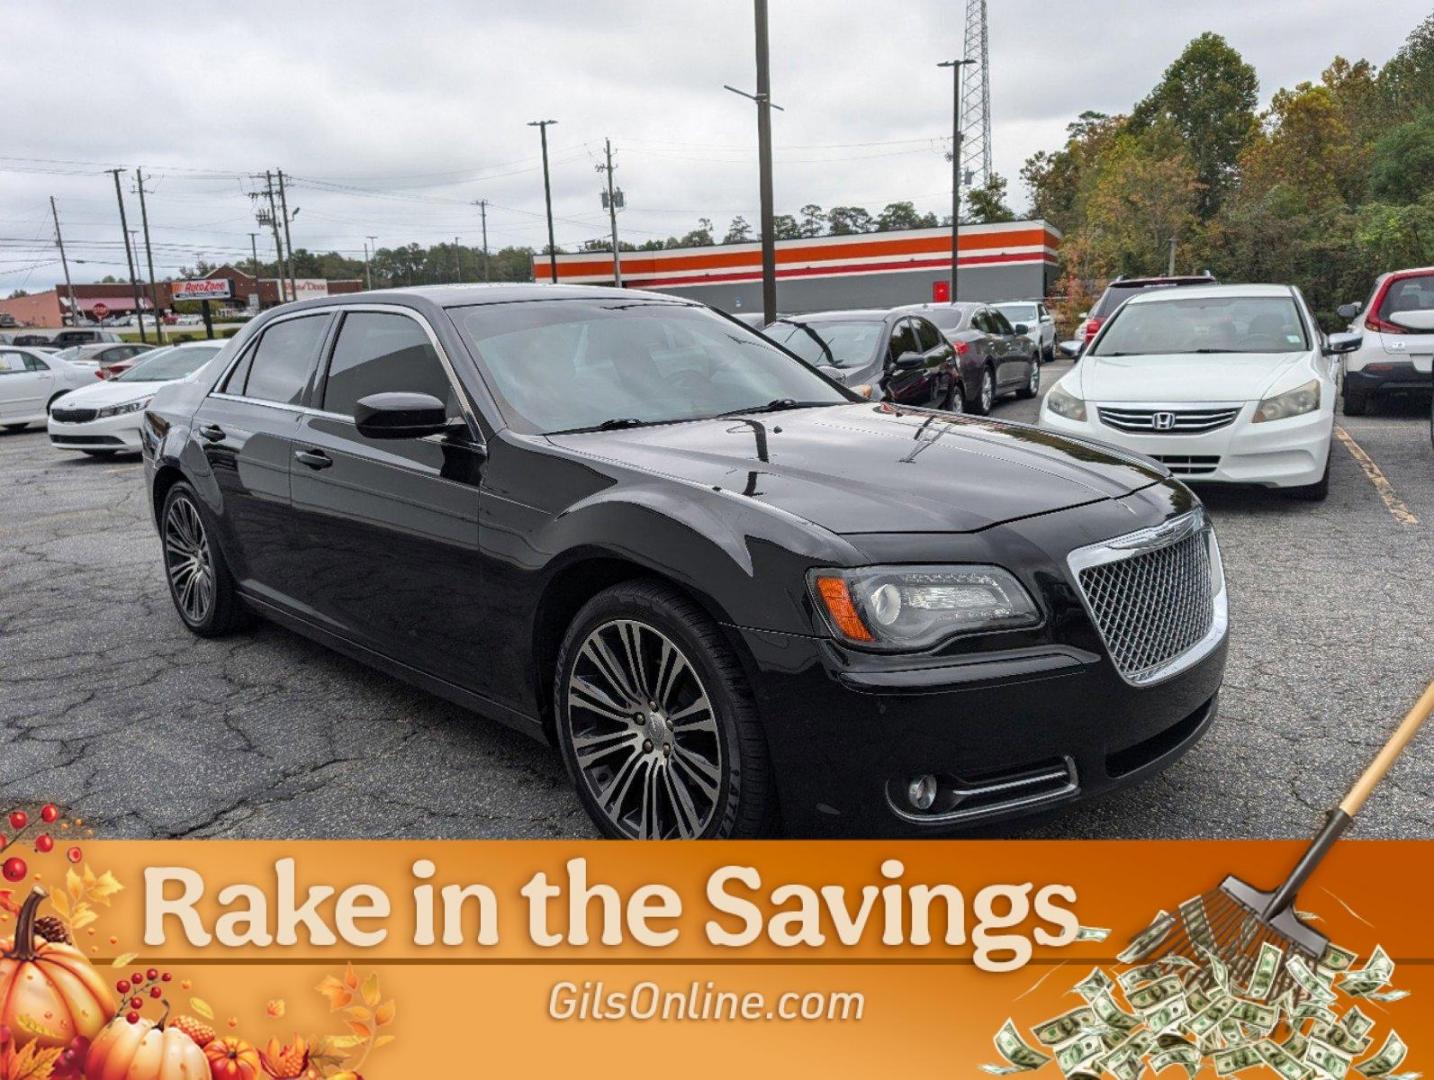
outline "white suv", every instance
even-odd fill
[[[1353,416],[1364,415],[1377,397],[1391,393],[1427,392],[1432,388],[1430,359],[1434,354],[1434,331],[1418,328],[1425,318],[1413,314],[1434,311],[1434,266],[1386,273],[1377,278],[1368,302],[1344,304],[1338,310],[1340,317],[1351,320],[1350,329],[1363,335],[1362,347],[1343,358],[1343,414]]]

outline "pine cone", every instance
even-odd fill
[[[72,940],[68,931],[63,922],[59,918],[52,916],[46,916],[35,919],[34,932],[50,943],[71,944]]]

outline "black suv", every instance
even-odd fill
[[[1192,285],[1213,285],[1219,282],[1207,271],[1197,275],[1127,278],[1119,277],[1110,283],[1096,303],[1085,316],[1078,335],[1082,348],[1088,345],[1102,325],[1125,300],[1140,291],[1153,288],[1165,288]]]
[[[1226,595],[1214,533],[1196,496],[1153,462],[1017,425],[862,399],[758,333],[686,300],[624,289],[511,285],[390,290],[288,304],[254,320],[197,376],[159,387],[142,420],[143,468],[177,615],[199,636],[234,632],[254,613],[559,746],[585,808],[606,836],[731,837],[789,832],[928,835],[1056,805],[1145,777],[1176,760],[1212,723],[1226,659]]]

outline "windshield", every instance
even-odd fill
[[[73,346],[54,353],[53,355],[58,359],[64,360],[68,362],[75,362],[79,360],[83,351],[80,346]]]
[[[794,320],[778,322],[767,329],[767,335],[810,363],[843,369],[860,367],[870,363],[876,353],[884,323],[877,321],[831,321],[809,322]]]
[[[568,300],[486,305],[449,309],[451,318],[482,359],[489,382],[508,420],[520,431],[549,433],[597,427],[607,421],[653,423],[696,419],[783,402],[827,405],[852,400],[832,383],[755,333],[696,306],[625,299],[584,301]]]
[[[1172,299],[1124,305],[1107,325],[1092,351],[1095,356],[1117,356],[1207,353],[1296,353],[1309,348],[1300,316],[1292,296],[1223,296]]]
[[[170,381],[184,377],[196,371],[216,355],[222,345],[209,346],[175,347],[154,350],[128,370],[111,380],[117,382],[155,382]]]
[[[993,305],[1006,316],[1012,323],[1021,322],[1034,323],[1037,319],[1037,310],[1035,304],[1009,303]]]

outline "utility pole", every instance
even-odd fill
[[[455,256],[455,264],[456,270],[455,283],[460,283],[462,280],[462,261],[461,254],[460,237],[455,236],[454,240]]]
[[[292,297],[286,296],[284,251],[278,227],[278,212],[274,192],[272,171],[266,170],[264,176],[266,183],[266,195],[269,206],[267,213],[261,209],[256,216],[259,223],[270,225],[276,250],[276,267],[279,303],[283,303]]]
[[[557,283],[558,277],[552,207],[546,128],[558,121],[549,119],[529,123],[528,126],[539,127],[541,137],[544,183],[549,249],[550,274],[552,283]]]
[[[490,280],[489,259],[486,226],[486,208],[489,200],[481,199],[476,201],[476,205],[480,208],[480,213],[482,225],[483,278],[486,283]]]
[[[602,200],[609,213],[610,219],[615,287],[622,288],[621,256],[619,246],[616,214],[622,202],[622,192],[614,187],[612,156],[610,139],[605,139],[605,165],[597,165],[597,171],[606,173],[606,189],[602,196]]]
[[[50,202],[54,224],[56,242],[61,258],[66,284],[67,294],[72,315],[72,325],[79,326],[79,307],[72,285],[57,212],[56,204],[54,196],[50,196]]]
[[[142,225],[148,270],[150,302],[154,317],[157,342],[164,345],[165,338],[162,321],[160,314],[156,286],[145,195],[144,181],[141,170],[137,166],[135,170],[136,184],[141,210]]]
[[[120,173],[124,170],[116,168],[108,171],[112,174],[118,203],[130,282],[135,306],[136,318],[142,343],[148,343],[143,320],[143,309],[138,280],[136,276],[132,247],[131,248],[125,208],[120,181]]]
[[[365,236],[366,244],[366,253],[371,250],[371,254],[366,254],[366,283],[368,288],[372,289],[371,267],[368,260],[377,253],[376,236],[372,235]]]
[[[363,250],[364,252],[364,262],[365,288],[372,291],[372,283],[369,246],[369,238],[365,237]]]
[[[1173,235],[1169,240],[1169,248],[1167,276],[1173,277],[1175,274],[1177,243],[1177,238]]]
[[[767,324],[774,321],[777,313],[774,232],[772,151],[770,110],[783,108],[771,102],[767,4],[766,0],[754,0],[756,61],[756,94],[750,94],[729,85],[723,85],[725,89],[751,100],[757,105],[758,113],[760,216],[763,273],[762,290],[764,319]]]
[[[293,249],[290,234],[290,216],[287,206],[285,191],[284,175],[281,169],[277,171],[279,190],[280,206],[283,217],[285,247],[288,254],[288,273],[292,299],[297,299],[297,290],[293,260]],[[295,215],[299,211],[296,206]]]
[[[952,230],[950,276],[950,301],[954,303],[959,299],[959,238],[962,134],[961,121],[961,94],[962,68],[975,62],[971,58],[939,62],[938,67],[952,67],[954,80],[953,116],[952,181]]]

